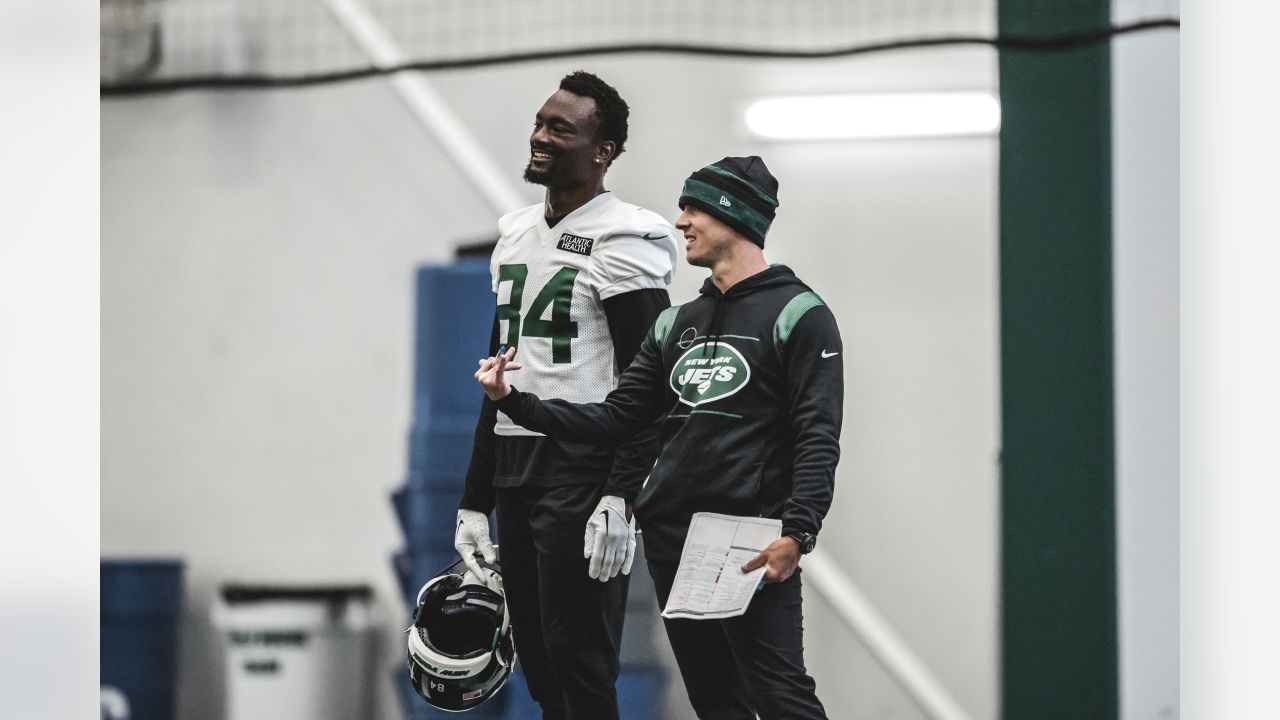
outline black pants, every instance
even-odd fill
[[[619,655],[629,578],[622,574],[603,584],[588,577],[588,563],[583,557],[583,538],[587,520],[600,499],[601,485],[571,485],[551,488],[525,487],[496,490],[496,508],[504,586],[511,615],[514,641],[531,696],[542,708],[544,720],[618,720],[615,684],[619,670]]]
[[[758,714],[761,720],[826,720],[826,713],[815,692],[815,683],[805,670],[803,656],[803,626],[800,569],[785,582],[767,585],[754,596],[745,615],[719,620],[663,619],[691,703],[700,720],[754,720]],[[654,581],[660,607],[666,605],[678,564],[649,562],[649,569]]]

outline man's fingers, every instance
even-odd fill
[[[513,361],[517,348],[512,347],[504,350],[500,348],[499,352],[492,357],[486,357],[478,360],[478,373],[483,373],[491,371],[500,366],[500,365],[509,370],[516,370],[521,369],[522,365]]]
[[[602,573],[598,579],[602,582],[609,581],[616,572],[615,566],[616,558],[616,548],[611,544],[605,548],[604,562],[602,564]]]
[[[504,370],[516,371],[522,368],[521,363],[509,362],[516,349],[512,348],[504,352],[500,352],[490,359],[480,361],[479,367],[474,376],[489,397],[495,398],[500,395],[505,395],[504,390],[509,387],[504,378]]]
[[[748,573],[766,564],[768,559],[765,553],[762,552],[741,567],[741,572]]]
[[[620,572],[624,575],[629,575],[633,565],[635,553],[635,543],[633,539],[628,545]]]
[[[633,565],[637,543],[635,533],[635,520],[633,516],[629,521],[629,526],[630,534],[626,548],[626,552],[621,573],[629,575]]]
[[[591,579],[598,579],[601,573],[603,562],[603,551],[593,551],[589,561],[588,574]]]
[[[478,550],[485,560],[487,562],[492,563],[496,561],[496,553],[491,541],[486,538],[480,538],[478,544]]]
[[[590,558],[594,547],[594,542],[596,534],[596,528],[592,523],[588,522],[584,535],[584,544],[583,555],[584,559]]]
[[[617,548],[612,569],[611,577],[615,577],[622,573],[623,566],[626,564],[626,557],[627,553],[625,544]]]
[[[609,545],[605,551],[604,561],[602,564],[602,571],[598,579],[602,582],[606,582],[612,578],[617,572],[617,553],[616,549],[613,545]]]
[[[589,566],[589,576],[593,579],[599,579],[603,569],[605,550],[607,537],[605,532],[597,532],[594,539]]]
[[[505,354],[501,354],[495,357],[496,361],[491,376],[491,383],[494,389],[500,389],[504,383],[504,374],[506,363],[509,361]]]
[[[479,564],[475,559],[474,555],[470,554],[464,554],[462,557],[464,564],[472,574],[478,578],[483,578],[485,577]]]

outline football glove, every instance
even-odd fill
[[[626,519],[625,501],[620,497],[608,495],[602,497],[587,523],[584,538],[584,558],[589,559],[588,576],[605,583],[619,573],[629,574],[633,563],[636,545],[634,520],[630,521]]]
[[[475,557],[478,553],[486,562],[493,563],[496,559],[496,554],[490,538],[488,516],[477,511],[462,509],[458,511],[454,546],[468,569],[478,578],[486,577]]]

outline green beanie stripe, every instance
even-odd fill
[[[774,208],[778,207],[779,203],[777,199],[756,187],[745,179],[736,175],[735,174],[713,164],[704,167],[702,170],[712,172],[728,178],[739,185],[750,189],[754,195],[766,204]]]
[[[688,178],[685,183],[681,196],[700,201],[706,205],[703,209],[719,217],[735,220],[758,235],[760,239],[764,238],[771,224],[771,220],[749,206],[745,201],[726,190],[711,185],[695,178]],[[720,201],[722,197],[727,198],[731,205],[725,207]]]

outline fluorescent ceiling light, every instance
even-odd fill
[[[995,133],[1000,127],[1000,108],[998,100],[991,94],[983,92],[929,92],[917,93],[796,96],[763,98],[750,103],[743,114],[746,127],[755,137],[766,140],[824,140],[905,138],[986,135]]]

